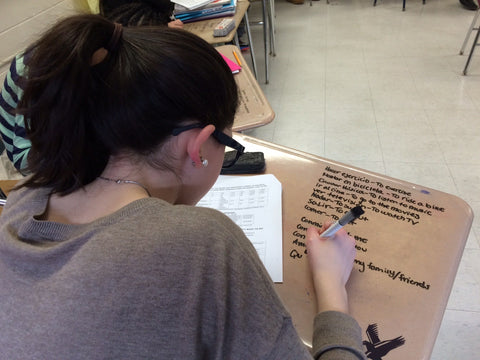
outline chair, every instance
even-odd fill
[[[310,0],[310,6],[314,6],[311,4],[313,4],[313,0]],[[328,0],[325,1],[327,2],[325,3],[330,4],[330,1]]]
[[[268,84],[269,82],[269,62],[268,55],[276,56],[275,45],[275,25],[274,21],[275,15],[274,0],[262,0],[262,21],[258,22],[252,22],[251,25],[263,25],[264,48],[265,64],[265,83]]]
[[[472,46],[463,71],[463,75],[467,75],[468,66],[469,66],[472,56],[477,45],[479,45],[478,42],[479,37],[480,33],[480,26],[476,27],[478,18],[480,13],[480,9],[476,11],[476,12],[468,30],[464,41],[460,51],[460,55],[463,55],[466,46],[470,36],[473,30],[477,31],[475,38],[472,44]]]
[[[253,68],[254,75],[255,79],[258,79],[257,72],[257,68],[255,55],[253,45],[250,27],[250,24],[248,16],[248,9],[244,14],[244,21],[248,39],[249,43],[251,57]],[[236,32],[234,36],[234,41],[236,46],[240,49],[240,45],[239,41],[238,32]]]
[[[405,11],[406,5],[406,0],[403,0],[402,12],[403,11]],[[377,0],[374,0],[373,6],[376,6]],[[426,1],[427,0],[422,0],[423,5],[425,5]]]
[[[403,11],[405,11],[406,5],[406,0],[403,0],[402,12]],[[373,6],[376,6],[377,2],[377,0],[374,0]],[[426,0],[422,0],[423,5],[425,5]],[[312,6],[312,0],[310,0],[310,6]],[[326,3],[328,4],[330,3],[329,0],[327,0]]]

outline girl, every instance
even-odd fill
[[[28,154],[31,146],[30,142],[26,137],[24,124],[25,120],[22,114],[15,111],[23,93],[23,82],[28,70],[25,66],[24,52],[17,55],[12,61],[4,82],[3,88],[0,94],[0,131],[7,156],[17,170],[22,174],[26,174]],[[123,0],[101,0],[99,4],[100,8],[100,14],[109,20],[120,23],[126,26],[167,26],[171,28],[184,28],[181,20],[173,19],[173,4],[168,0],[141,0],[137,1]]]
[[[215,49],[191,33],[166,28],[122,27],[96,15],[81,15],[62,20],[28,49],[25,57],[28,73],[18,110],[27,118],[26,131],[32,145],[28,163],[29,176],[11,194],[0,218],[0,345],[2,358],[11,359],[258,359],[312,359],[311,355],[303,345],[252,244],[231,220],[215,210],[193,206],[212,186],[220,172],[226,145],[242,154],[244,148],[230,136],[238,99],[236,84],[228,67]],[[322,239],[318,236],[329,224],[320,229],[308,229],[307,244],[319,311],[314,321],[313,357],[324,359],[363,359],[359,325],[349,316],[345,285],[351,271],[355,252],[353,239],[342,229],[332,238]]]

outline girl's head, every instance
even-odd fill
[[[165,28],[141,27],[117,28],[118,41],[109,45],[116,25],[98,15],[79,15],[61,20],[26,51],[27,80],[18,111],[25,114],[27,134],[33,145],[29,155],[29,169],[32,174],[25,186],[51,186],[56,193],[67,194],[91,182],[101,174],[110,157],[123,153],[129,153],[147,160],[172,134],[172,130],[189,123],[210,124],[218,130],[231,129],[238,101],[237,87],[230,70],[216,50],[202,39],[185,31]],[[159,165],[168,168],[168,157],[176,155],[167,152]],[[102,49],[110,46],[108,52]]]
[[[147,25],[151,26],[162,25],[167,25],[171,20],[174,8],[174,4],[168,0],[100,0],[99,5],[101,15],[110,20],[120,23],[125,26],[143,26]]]

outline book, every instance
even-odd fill
[[[222,5],[206,8],[199,8],[195,10],[189,11],[174,11],[174,16],[178,19],[185,23],[196,21],[204,20],[214,18],[231,16],[235,15],[236,9],[237,0],[229,0],[228,3]]]
[[[221,7],[222,5],[229,4],[231,0],[214,0],[198,8],[195,9],[197,10],[201,9],[214,8]],[[179,4],[175,4],[174,8],[174,12],[177,13],[188,12],[192,10],[185,7]]]
[[[209,3],[213,1],[211,0],[172,0],[173,3],[178,4],[182,6],[187,9],[192,10],[196,9],[208,4]]]
[[[242,229],[247,237],[252,243],[272,280],[277,283],[283,281],[282,194],[282,187],[276,176],[269,174],[250,176],[236,176],[220,175],[213,187],[199,202],[197,206],[213,208],[219,210],[230,218]]]

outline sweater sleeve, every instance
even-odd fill
[[[364,355],[360,328],[357,322],[349,315],[339,312],[322,312],[315,317],[314,323],[313,350],[310,354],[296,331],[291,318],[274,289],[273,284],[261,262],[255,250],[240,228],[233,226],[228,218],[225,232],[231,235],[219,234],[219,238],[227,238],[231,240],[232,246],[225,250],[228,257],[227,263],[235,273],[234,277],[224,280],[228,283],[236,283],[227,298],[238,299],[237,303],[243,305],[229,308],[237,316],[232,322],[251,332],[262,336],[257,336],[256,345],[260,343],[259,338],[264,340],[264,349],[270,349],[264,359],[312,359],[312,353],[315,359],[328,360],[351,360],[366,359]],[[241,309],[249,309],[245,314]],[[240,309],[239,313],[231,309]],[[250,355],[243,358],[252,358]]]
[[[318,313],[314,320],[313,349],[313,354],[315,359],[328,360],[351,360],[366,359],[362,347],[361,330],[357,322],[350,316],[341,312],[329,311]]]
[[[23,94],[23,90],[21,86],[21,80],[24,75],[25,69],[23,59],[23,55],[17,55],[11,63],[10,69],[5,78],[3,88],[0,93],[0,130],[8,157],[19,171],[23,169],[27,166],[27,156],[31,146],[30,141],[26,139],[26,134],[24,122],[24,116],[15,113],[18,103]]]

